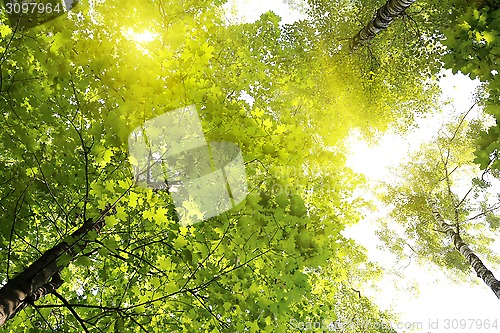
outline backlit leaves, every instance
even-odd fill
[[[358,222],[363,202],[352,198],[356,185],[364,181],[345,166],[343,141],[355,127],[369,134],[411,117],[411,112],[395,108],[418,91],[422,105],[430,102],[419,79],[406,83],[392,71],[383,75],[383,68],[371,68],[373,86],[365,82],[365,60],[334,52],[305,21],[283,28],[276,14],[264,13],[256,23],[228,26],[220,16],[219,1],[83,2],[68,15],[22,33],[9,31],[6,25],[0,25],[2,58],[0,156],[1,202],[5,222],[0,225],[2,280],[8,280],[89,219],[97,222],[107,211],[102,229],[83,234],[84,251],[59,257],[64,283],[58,291],[92,332],[112,330],[122,332],[146,331],[159,332],[231,331],[282,332],[290,330],[290,319],[340,318],[341,314],[354,315],[364,308],[363,317],[385,320],[375,306],[351,290],[362,286],[350,269],[375,279],[376,269],[357,269],[366,260],[362,251],[340,235],[344,226]],[[231,211],[192,226],[180,226],[169,193],[136,187],[129,167],[138,162],[128,158],[127,143],[129,132],[149,119],[179,107],[196,104],[207,140],[238,143],[244,154],[250,192],[246,200]],[[19,314],[5,326],[7,331],[53,330],[82,331],[82,323],[57,295],[47,295]],[[204,213],[189,200],[182,207],[199,217]],[[157,37],[147,43],[137,37],[146,30]],[[392,59],[387,55],[380,60],[384,68]],[[344,13],[355,16],[358,11],[345,9]]]

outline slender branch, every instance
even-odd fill
[[[80,324],[81,325],[83,330],[87,333],[89,333],[89,331],[86,326],[85,323],[75,310],[69,303],[66,299],[55,290],[51,293],[62,302],[65,306],[73,315]]]
[[[14,216],[10,233],[7,257],[6,277],[9,278],[10,259],[12,250],[12,242],[13,236],[15,232],[15,226],[17,221],[17,217],[18,215],[25,198],[26,193],[31,184],[32,183],[28,183],[24,190],[21,194],[16,202],[16,205],[14,211]]]
[[[491,213],[495,210],[499,208],[500,208],[500,202],[498,202],[491,206],[484,211],[472,217],[467,219],[466,221],[470,221],[476,219],[489,213]]]

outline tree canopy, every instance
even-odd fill
[[[359,221],[364,203],[354,191],[365,180],[346,166],[346,139],[355,128],[370,138],[391,127],[404,133],[418,115],[430,113],[438,101],[436,83],[442,63],[450,67],[451,61],[439,39],[452,29],[442,16],[443,2],[416,3],[378,39],[351,54],[348,43],[381,3],[309,0],[308,19],[282,26],[278,15],[267,11],[255,23],[227,24],[221,6],[225,1],[80,1],[65,8],[67,12],[60,15],[41,13],[36,17],[12,16],[5,1],[0,20],[0,109],[2,113],[0,137],[0,202],[2,213],[0,226],[0,322],[6,332],[62,331],[67,332],[213,332],[284,332],[289,330],[343,326],[347,332],[396,332],[391,326],[394,314],[383,312],[359,290],[382,275],[381,269],[367,260],[365,248],[341,235],[344,228]],[[191,104],[197,109],[207,142],[234,142],[241,150],[247,177],[246,199],[232,209],[200,223],[181,225],[169,190],[138,187],[132,170],[137,161],[130,157],[128,139],[132,131],[154,118]],[[479,163],[492,153],[484,141],[477,153]],[[496,49],[491,47],[489,68],[494,69]],[[420,233],[422,249],[433,242]],[[484,75],[484,80],[495,81],[497,74]],[[482,6],[477,12],[498,13]],[[187,201],[184,208],[195,210]],[[421,26],[428,19],[434,24]]]

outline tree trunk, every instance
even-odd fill
[[[89,240],[83,239],[89,231],[94,230],[98,232],[101,230],[104,224],[104,218],[110,210],[109,207],[103,215],[95,222],[90,218],[66,240],[60,243],[48,250],[37,260],[27,268],[5,284],[0,290],[0,326],[13,317],[20,311],[37,300],[54,291],[61,286],[63,282],[60,277],[60,271],[73,260],[74,260],[77,254],[82,252]],[[68,255],[70,258],[63,264],[58,260],[63,255]]]
[[[400,15],[405,10],[417,0],[388,0],[385,5],[379,8],[376,13],[374,18],[352,38],[350,45],[351,52],[357,49],[361,46],[367,43],[377,35],[381,30],[385,29],[389,26],[396,16]]]
[[[496,279],[494,275],[484,264],[479,258],[468,246],[461,237],[458,231],[451,225],[445,222],[439,211],[436,203],[432,200],[427,200],[440,227],[453,242],[455,249],[465,257],[476,273],[500,300],[500,281]]]

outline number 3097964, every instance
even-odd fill
[[[30,2],[24,1],[20,2],[16,0],[5,3],[5,9],[8,14],[42,14],[46,13],[49,14],[54,12],[59,13],[64,12],[64,9],[60,2],[57,2],[56,4],[31,1]]]

